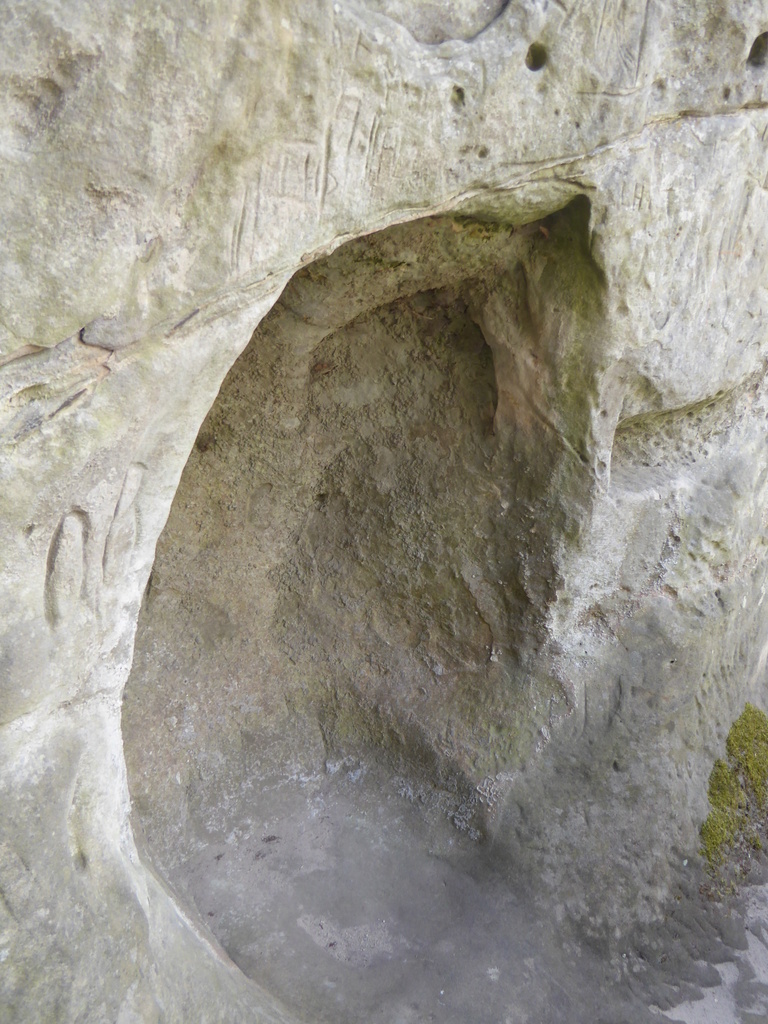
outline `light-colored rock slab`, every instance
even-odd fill
[[[570,912],[601,928],[626,918],[628,903],[650,917],[667,887],[670,854],[695,845],[709,767],[731,719],[748,697],[764,705],[768,632],[764,600],[766,217],[768,198],[768,78],[754,41],[768,28],[767,3],[544,3],[472,4],[437,24],[431,4],[235,2],[180,8],[166,3],[60,5],[38,0],[8,10],[0,50],[0,424],[0,661],[2,1000],[13,1020],[279,1020],[279,1008],[225,960],[136,853],[131,833],[119,714],[141,599],[184,464],[225,375],[292,273],[350,239],[434,213],[522,225],[545,220],[582,195],[591,203],[570,243],[540,231],[522,259],[535,331],[527,333],[514,275],[472,307],[508,385],[498,424],[553,473],[535,495],[545,539],[525,581],[542,630],[537,658],[531,649],[525,670],[565,698],[552,709],[526,707],[526,722],[539,730],[530,758],[471,781],[498,796],[493,828],[533,873],[554,879]],[[541,377],[503,362],[531,342]],[[519,381],[539,414],[527,434]],[[586,296],[569,256],[596,276]]]

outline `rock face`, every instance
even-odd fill
[[[765,587],[768,134],[767,3],[482,3],[462,4],[225,2],[214,6],[55,4],[17,3],[3,32],[0,211],[1,563],[0,987],[10,1020],[277,1021],[295,1017],[223,955],[176,869],[226,821],[226,800],[249,778],[325,770],[350,758],[426,797],[429,813],[446,814],[479,850],[490,843],[510,872],[596,937],[656,915],[680,859],[695,856],[709,769],[745,699],[764,707],[768,622]],[[338,927],[335,948],[397,947]]]

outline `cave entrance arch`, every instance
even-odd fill
[[[564,295],[575,317],[596,285],[585,243],[590,208],[579,200],[542,220],[513,228],[501,218],[431,217],[351,242],[296,274],[233,368],[198,435],[162,538],[140,616],[133,668],[124,699],[123,730],[135,822],[155,863],[245,972],[305,1009],[284,971],[296,949],[287,929],[339,962],[335,985],[344,986],[344,971],[394,956],[402,940],[388,931],[313,908],[313,872],[337,872],[325,896],[337,907],[344,891],[367,891],[366,848],[389,831],[391,851],[376,868],[379,890],[397,888],[403,846],[390,837],[418,833],[423,850],[473,854],[494,810],[496,778],[528,757],[557,703],[568,697],[547,673],[530,673],[549,597],[552,535],[541,519],[563,451],[573,462],[573,445],[558,423],[556,357],[563,349]],[[431,914],[430,936],[451,928],[446,907]],[[292,897],[272,903],[292,877]],[[309,956],[308,991],[318,987]]]

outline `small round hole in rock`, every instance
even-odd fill
[[[542,69],[545,65],[547,61],[547,51],[543,44],[535,42],[530,45],[527,53],[525,61],[527,68],[532,71],[537,71]]]
[[[746,62],[753,67],[764,67],[768,59],[768,32],[763,32],[755,38]]]

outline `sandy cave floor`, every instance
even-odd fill
[[[528,1024],[672,1020],[693,1024],[733,1024],[768,1020],[768,885],[751,885],[727,905],[711,902],[697,893],[701,877],[692,866],[662,925],[642,931],[610,951],[587,943],[568,919],[563,906],[516,887],[514,869],[491,841],[474,842],[407,788],[407,784],[348,759],[312,775],[251,780],[229,804],[222,827],[197,842],[167,875],[184,902],[191,903],[230,957],[248,975],[283,1000],[299,1019],[316,1022],[401,1024],[434,1021],[444,1024]]]

